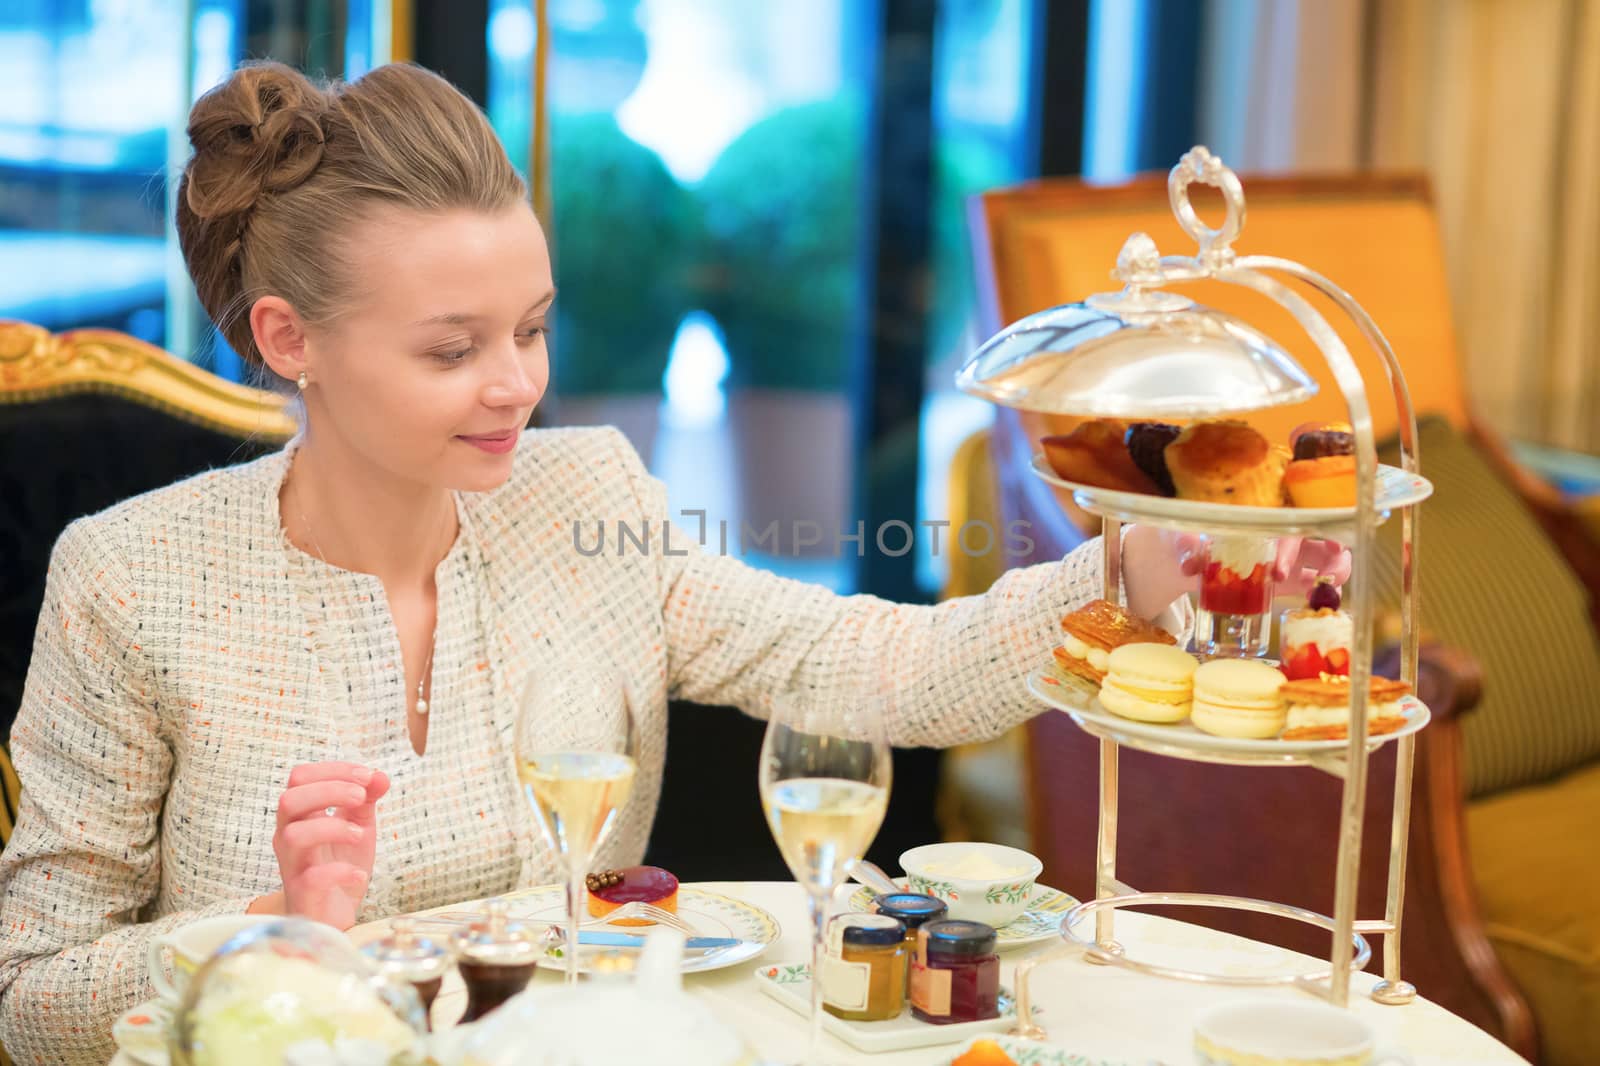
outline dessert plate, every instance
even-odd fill
[[[681,972],[692,973],[716,970],[758,958],[781,934],[779,923],[770,913],[747,902],[687,885],[680,885],[676,914],[691,926],[697,936],[733,938],[740,942],[734,946],[698,952],[685,952]],[[506,895],[510,914],[516,918],[544,924],[561,924],[566,920],[565,889],[559,885],[549,885]],[[580,972],[590,972],[584,960],[604,949],[582,948],[580,952]],[[647,927],[629,927],[621,932],[647,933]],[[540,963],[542,967],[560,963]]]
[[[996,929],[997,950],[1002,951],[1031,944],[1044,942],[1058,936],[1064,914],[1080,902],[1070,895],[1048,886],[1034,884],[1027,909],[1013,921]],[[867,911],[875,893],[862,886],[850,896],[847,906],[852,911]],[[905,887],[906,877],[895,878],[896,883]]]
[[[1311,533],[1354,524],[1356,511],[1355,507],[1329,508],[1264,507],[1205,502],[1106,489],[1066,480],[1056,475],[1043,453],[1035,455],[1031,463],[1034,474],[1047,483],[1073,492],[1076,504],[1090,512],[1105,517],[1214,532],[1254,532],[1268,535]],[[1421,502],[1431,496],[1434,488],[1427,479],[1392,466],[1378,465],[1374,498],[1380,524],[1392,510]]]
[[[1138,749],[1208,761],[1304,764],[1316,758],[1334,758],[1348,751],[1347,740],[1301,740],[1228,738],[1205,733],[1187,721],[1173,724],[1146,723],[1114,715],[1102,706],[1090,685],[1051,666],[1031,674],[1027,681],[1030,692],[1045,703],[1070,715],[1085,731]],[[1399,701],[1406,724],[1394,732],[1368,738],[1368,751],[1424,728],[1431,716],[1428,707],[1411,695]]]

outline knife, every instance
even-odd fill
[[[646,939],[640,935],[593,931],[579,931],[579,945],[614,947],[642,947]],[[744,942],[736,938],[702,937],[692,937],[685,941],[684,948],[690,950],[706,950],[733,947]]]

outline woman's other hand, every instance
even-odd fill
[[[371,878],[376,846],[375,804],[389,789],[389,780],[383,772],[347,762],[320,762],[296,766],[278,803],[277,824],[273,842],[283,886],[281,894],[261,898],[250,908],[253,912],[297,914],[342,930],[353,926]]]
[[[1200,573],[1203,567],[1202,536],[1192,533],[1180,533],[1136,524],[1129,528],[1123,542],[1123,575],[1129,611],[1142,618],[1154,618],[1180,596],[1198,589]],[[1330,576],[1341,587],[1349,577],[1351,564],[1350,552],[1335,541],[1288,537],[1279,538],[1273,576],[1280,592],[1306,594],[1321,576]]]

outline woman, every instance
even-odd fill
[[[305,431],[285,453],[195,478],[74,523],[57,543],[13,747],[25,791],[16,833],[0,861],[0,1041],[18,1059],[104,1063],[116,1015],[150,994],[144,958],[151,937],[204,916],[248,912],[301,914],[338,926],[554,880],[558,867],[533,832],[509,751],[519,692],[529,678],[553,680],[542,705],[553,748],[593,725],[594,709],[554,680],[600,676],[635,693],[642,734],[639,779],[600,863],[624,864],[642,856],[660,787],[668,696],[759,711],[774,692],[874,702],[900,744],[946,745],[996,734],[1036,711],[1020,680],[1051,646],[1059,615],[1095,595],[1101,562],[1093,542],[1061,562],[1010,573],[987,595],[927,608],[845,597],[682,548],[584,554],[573,543],[574,522],[661,526],[666,496],[614,429],[521,432],[548,384],[545,333],[554,293],[547,247],[522,185],[480,112],[444,81],[414,66],[384,66],[352,84],[323,90],[285,66],[248,65],[194,105],[177,221],[183,253],[205,307],[241,356],[298,387]],[[1180,596],[1186,579],[1160,536],[1138,529],[1127,534],[1125,572],[1131,610],[1154,617]]]

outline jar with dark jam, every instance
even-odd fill
[[[910,981],[913,1014],[917,1019],[935,1024],[948,1024],[998,1018],[999,968],[995,930],[986,924],[967,921],[946,920],[923,924],[918,933],[919,943],[918,959],[913,963]]]
[[[467,989],[468,1005],[458,1023],[476,1022],[522,990],[533,976],[538,960],[543,954],[543,948],[536,930],[508,918],[508,904],[502,899],[490,899],[484,906],[484,915],[456,935],[455,944],[458,970]]]
[[[417,934],[415,918],[405,916],[392,919],[389,935],[364,947],[363,951],[378,967],[381,973],[410,983],[417,991],[428,1027],[431,1032],[431,1007],[441,988],[442,980],[452,961],[449,950],[435,941]]]

